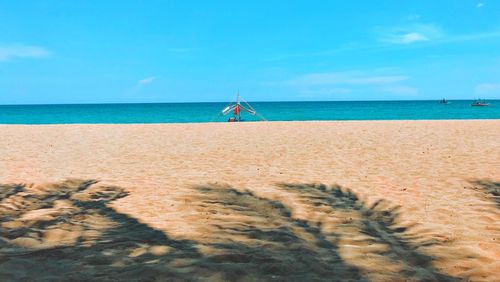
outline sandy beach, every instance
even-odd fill
[[[44,280],[157,281],[173,280],[288,281],[340,280],[371,281],[500,281],[500,120],[433,121],[270,122],[229,124],[223,123],[189,124],[103,125],[0,125],[0,281]]]

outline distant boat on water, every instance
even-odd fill
[[[483,100],[479,99],[475,101],[470,105],[476,107],[481,107],[490,106],[489,102],[488,104],[483,98]]]
[[[231,113],[232,111],[233,115],[233,116],[228,119],[228,122],[239,122],[244,121],[241,116],[241,111],[243,111],[253,116],[257,116],[260,120],[267,120],[259,114],[257,112],[249,103],[242,99],[239,93],[239,91],[234,101],[232,102],[222,110],[221,114],[225,116]]]
[[[444,98],[440,100],[439,103],[442,104],[450,104],[450,102],[446,99]]]

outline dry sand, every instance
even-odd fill
[[[277,280],[446,281],[451,280],[500,281],[500,120],[478,121],[405,121],[252,123],[228,124],[99,125],[0,126],[0,281],[48,280],[124,280],[147,281],[182,280]]]

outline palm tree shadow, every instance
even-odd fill
[[[193,198],[194,202],[203,207],[205,212],[211,215],[209,229],[212,236],[209,244],[220,255],[215,255],[208,258],[209,262],[222,263],[221,267],[228,266],[234,269],[234,265],[224,264],[237,261],[241,263],[236,271],[240,276],[248,274],[251,279],[264,280],[269,278],[290,281],[321,280],[351,280],[362,281],[366,280],[362,275],[359,269],[345,262],[338,253],[336,233],[325,234],[322,230],[321,222],[313,222],[294,218],[290,209],[279,201],[260,197],[248,190],[239,191],[229,186],[210,184],[195,187],[199,194]],[[225,276],[225,279],[234,280],[236,276]],[[223,273],[232,273],[226,269]]]
[[[376,269],[367,271],[378,274],[375,278],[385,280],[402,279],[421,281],[454,281],[463,279],[439,271],[434,265],[437,258],[419,251],[421,248],[448,243],[446,238],[441,238],[437,236],[430,237],[413,230],[416,224],[403,224],[400,219],[400,207],[390,205],[386,200],[380,200],[369,206],[352,191],[336,185],[330,187],[320,184],[292,184],[282,183],[277,186],[298,196],[301,202],[311,209],[326,208],[330,217],[338,215],[340,222],[336,222],[338,233],[346,236],[355,236],[349,243],[367,248],[375,248],[367,255],[375,263]],[[367,256],[366,252],[362,252],[358,256],[354,256],[353,260],[363,262]],[[388,276],[383,275],[385,269]],[[347,231],[342,232],[343,228]]]
[[[289,209],[280,202],[258,197],[252,193],[208,185],[199,187],[199,194],[192,197],[192,203],[195,207],[202,207],[213,212],[214,216],[211,226],[210,240],[204,242],[200,241],[171,239],[168,235],[110,207],[109,203],[129,195],[120,187],[99,185],[95,180],[68,180],[59,183],[37,186],[15,185],[0,185],[0,277],[2,281],[37,280],[60,280],[63,276],[68,280],[102,280],[111,279],[115,281],[132,280],[151,281],[159,279],[168,280],[196,280],[200,277],[212,277],[216,280],[326,280],[364,280],[358,269],[344,262],[337,252],[334,234],[325,235],[321,230],[321,223],[294,219]],[[201,249],[211,248],[212,252],[200,252]]]
[[[135,279],[139,276],[141,281],[148,281],[160,277],[184,280],[190,277],[181,267],[173,267],[177,260],[196,259],[201,257],[193,241],[181,240],[173,240],[163,232],[140,222],[134,218],[118,212],[107,205],[111,202],[129,194],[119,187],[95,185],[97,181],[68,180],[59,183],[38,187],[19,185],[0,185],[0,215],[0,277],[2,281],[39,280],[60,280],[63,276],[68,280],[81,280],[111,279],[115,281]]]
[[[20,184],[9,184],[7,185],[0,185],[0,201],[2,201],[2,200],[20,192],[23,190],[24,186]]]
[[[438,281],[449,281],[457,278],[438,271],[433,265],[434,258],[421,252],[419,248],[442,243],[434,238],[429,240],[409,231],[411,227],[398,224],[399,209],[381,201],[369,207],[351,191],[335,187],[329,188],[323,185],[297,184],[279,184],[281,188],[299,197],[307,208],[321,215],[313,218],[297,218],[291,208],[281,201],[258,196],[250,191],[241,191],[228,186],[214,184],[197,186],[194,194],[189,196],[191,208],[209,216],[209,222],[197,221],[192,224],[205,225],[206,236],[195,240],[173,239],[165,233],[111,207],[110,203],[128,195],[121,187],[100,185],[96,180],[67,180],[49,185],[0,185],[0,281],[38,280],[68,280],[139,280],[143,281],[166,280],[196,280],[208,277],[214,280],[284,280],[288,281],[321,280],[346,280],[367,281],[374,271],[393,274],[394,270],[384,268],[384,264],[398,267],[397,275],[373,276],[379,280],[401,279]],[[363,235],[362,241],[368,245],[383,245],[383,249],[373,250],[366,246],[367,252],[360,258],[364,261],[381,262],[373,269],[347,256],[344,241],[357,232]],[[338,214],[349,216],[349,220],[331,223],[339,218]]]
[[[500,208],[500,182],[491,180],[489,179],[481,179],[477,180],[473,180],[469,182],[473,185],[473,190],[479,190],[490,200],[494,203],[496,204],[497,208]]]

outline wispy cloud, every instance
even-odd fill
[[[50,52],[43,47],[26,45],[18,44],[0,44],[0,61],[7,61],[16,58],[43,58],[49,56]]]
[[[453,34],[447,33],[439,26],[435,24],[412,24],[404,26],[388,28],[378,28],[377,32],[379,35],[379,42],[386,43],[384,44],[406,45],[419,42],[427,42],[430,44],[440,44],[457,43],[471,41],[476,41],[489,39],[500,38],[500,29],[485,31],[480,31],[475,33],[463,34]],[[414,45],[421,46],[418,43]]]
[[[352,71],[348,72],[340,72],[318,73],[313,73],[300,76],[292,80],[286,82],[291,85],[307,86],[320,85],[373,85],[390,84],[403,81],[408,79],[408,77],[400,75],[387,75],[369,74],[358,71]]]
[[[477,85],[475,88],[475,94],[481,96],[486,95],[499,94],[500,96],[500,83],[484,83]]]
[[[412,24],[387,28],[383,28],[379,27],[376,31],[379,35],[378,41],[383,43],[390,44],[409,44],[426,41],[436,40],[442,38],[444,34],[440,27],[436,25],[432,24],[427,24],[416,23]]]
[[[461,34],[453,34],[445,32],[443,28],[436,24],[432,23],[418,23],[419,15],[410,15],[405,20],[409,22],[403,25],[388,27],[377,27],[371,30],[372,33],[375,37],[375,41],[369,41],[365,42],[357,41],[346,43],[330,49],[316,50],[306,52],[292,53],[281,53],[263,60],[268,61],[279,61],[292,59],[333,56],[346,53],[373,52],[395,51],[404,48],[422,48],[439,45],[450,44],[455,44],[473,41],[490,40],[500,38],[500,29],[485,31],[479,31],[475,33]]]
[[[145,85],[153,83],[157,78],[156,76],[151,76],[153,77],[149,77],[139,80],[137,84],[140,85]]]
[[[289,80],[284,81],[280,84],[290,87],[302,97],[330,98],[334,96],[338,98],[347,98],[363,93],[387,93],[399,96],[414,96],[418,94],[418,89],[407,84],[410,77],[399,74],[393,70],[389,69],[378,69],[375,70],[314,73],[301,75]]]
[[[396,36],[392,39],[391,38],[391,43],[402,44],[408,44],[421,41],[428,41],[430,40],[427,36],[420,33],[412,32],[410,33],[408,33]]]
[[[332,49],[313,51],[309,52],[291,53],[281,53],[270,58],[264,59],[270,61],[277,61],[291,59],[309,57],[318,57],[329,56],[342,53],[355,51],[370,50],[374,50],[383,46],[378,45],[378,46],[367,44],[362,44],[358,42],[350,42],[352,43],[345,44]]]
[[[138,80],[131,90],[131,94],[132,92],[134,94],[139,92],[144,88],[151,84],[156,80],[157,80],[157,76],[151,76],[149,77],[148,77]]]
[[[484,5],[484,3],[480,2],[482,3],[479,3],[475,6],[478,8],[482,8]]]

